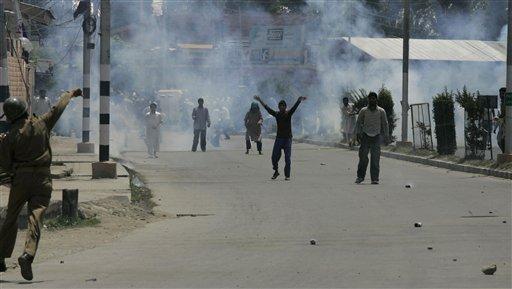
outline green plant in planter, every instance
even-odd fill
[[[350,100],[353,102],[355,110],[358,112],[363,108],[367,106],[368,104],[368,100],[367,98],[368,94],[366,90],[361,88],[362,89],[356,90],[354,89],[347,92],[347,96],[348,95]]]
[[[436,95],[433,99],[433,116],[435,124],[435,132],[437,143],[437,152],[441,155],[450,155],[455,153],[457,147],[456,142],[456,138],[454,104],[453,92],[449,92],[445,86],[444,91]]]
[[[482,159],[485,155],[480,152],[485,150],[485,131],[482,127],[481,123],[484,110],[483,108],[477,99],[478,93],[469,93],[464,85],[462,92],[457,90],[456,100],[465,111],[466,122],[465,129],[466,151],[466,158],[471,159]]]
[[[380,89],[378,93],[378,106],[382,107],[386,112],[388,122],[389,130],[389,134],[391,137],[392,141],[395,141],[395,137],[393,136],[393,132],[396,126],[396,122],[398,118],[396,118],[396,115],[394,109],[394,104],[392,96],[391,91],[388,89],[383,85]]]

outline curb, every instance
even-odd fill
[[[409,155],[393,152],[385,151],[381,151],[381,155],[385,157],[390,158],[426,165],[436,167],[457,171],[475,174],[479,174],[484,175],[507,179],[512,179],[512,172],[506,171],[473,166],[461,164],[454,163],[446,161],[426,158],[418,156]],[[335,142],[305,139],[301,140],[296,140],[297,142],[330,147],[334,147],[348,149],[353,149],[347,145]]]
[[[58,201],[50,201],[50,203],[45,212],[44,217],[49,219],[58,217],[61,213],[62,202],[60,200]],[[18,229],[27,229],[28,225],[27,206],[28,205],[25,205],[20,213],[18,217]],[[1,207],[0,210],[0,224],[3,224],[5,217],[7,209],[7,207]]]

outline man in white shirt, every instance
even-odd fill
[[[146,143],[148,151],[149,158],[157,158],[157,152],[159,151],[160,137],[160,127],[163,122],[163,115],[156,111],[157,105],[154,101],[150,105],[150,111],[145,115],[146,135]]]
[[[381,150],[380,146],[381,142],[381,138],[383,138],[385,143],[389,143],[389,128],[385,110],[377,105],[377,94],[374,92],[370,92],[368,96],[368,106],[362,109],[359,113],[356,126],[356,133],[360,143],[359,152],[359,160],[356,183],[358,184],[364,181],[369,160],[368,157],[368,153],[371,152],[370,171],[372,184],[379,184],[380,160],[380,156]]]
[[[192,118],[194,122],[194,136],[193,141],[192,150],[194,153],[197,149],[200,137],[201,141],[201,149],[203,152],[206,151],[206,128],[211,126],[210,116],[208,110],[204,105],[204,101],[201,97],[198,100],[198,107],[194,108],[192,114]]]
[[[343,100],[343,104],[341,105],[342,123],[341,125],[342,129],[343,137],[343,141],[349,143],[349,145],[352,144],[353,135],[356,121],[356,113],[353,105],[349,103],[349,98],[344,96]]]

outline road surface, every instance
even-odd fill
[[[221,150],[194,153],[183,150],[162,152],[159,160],[147,159],[143,152],[132,152],[125,154],[146,178],[158,204],[157,210],[172,214],[196,214],[196,217],[171,218],[146,226],[115,242],[65,257],[63,265],[57,259],[35,264],[35,282],[23,285],[18,271],[4,273],[1,288],[22,287],[71,288],[78,287],[113,288],[148,288],[191,287],[198,288],[251,287],[258,288],[283,287],[436,288],[440,287],[511,288],[511,181],[507,180],[449,171],[401,161],[382,158],[381,185],[354,185],[357,152],[302,144],[294,144],[292,181],[271,181],[270,142],[264,142],[264,155],[244,155],[243,140],[235,137]],[[481,273],[481,267],[496,263],[499,269],[493,277]],[[414,222],[422,222],[422,228],[414,228]],[[310,245],[311,238],[317,241],[317,246]]]

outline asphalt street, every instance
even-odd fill
[[[57,259],[34,264],[35,281],[27,285],[16,270],[2,275],[1,288],[22,287],[68,288],[81,287],[110,288],[159,288],[182,287],[205,288],[243,287],[264,288],[286,287],[419,288],[511,288],[511,181],[502,179],[449,171],[401,161],[382,158],[381,185],[354,184],[357,161],[357,152],[294,143],[291,181],[271,180],[270,141],[264,142],[264,155],[245,155],[242,138],[233,138],[221,149],[194,153],[181,149],[163,151],[158,159],[148,159],[144,152],[129,152],[125,155],[145,177],[158,205],[156,209],[171,216],[182,214],[179,218],[172,217],[137,230],[115,242],[65,257],[63,265]],[[487,276],[480,271],[482,266],[496,264],[498,269],[495,275]],[[414,222],[421,222],[423,227],[415,228]],[[316,245],[309,244],[312,239],[316,240]]]

